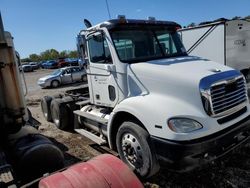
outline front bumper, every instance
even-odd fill
[[[39,82],[38,80],[37,84],[41,87],[44,88],[48,87],[48,83],[46,82]]]
[[[197,167],[201,166],[222,156],[228,153],[237,147],[243,144],[249,140],[250,136],[250,115],[239,122],[225,129],[211,135],[201,138],[193,140],[185,141],[175,141],[162,139],[157,137],[151,136],[151,141],[156,153],[159,162],[161,166],[170,169],[181,172],[189,171]]]

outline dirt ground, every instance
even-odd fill
[[[155,176],[147,180],[141,180],[147,188],[184,187],[195,187],[199,188],[204,187],[250,187],[250,143],[246,144],[246,145],[222,159],[199,170],[198,169],[188,173],[181,174],[167,171],[168,170],[162,170]],[[51,123],[47,122],[42,115],[40,104],[40,99],[46,95],[51,95],[62,92],[69,89],[75,88],[84,83],[78,83],[61,87],[57,89],[41,89],[36,83],[39,78],[54,70],[39,70],[29,73],[25,73],[26,80],[28,88],[28,94],[26,97],[27,105],[31,111],[34,118],[38,120],[41,124],[39,131],[50,138],[64,151],[65,157],[65,164],[68,165],[81,161],[85,161],[104,152],[109,152],[106,150],[102,150],[94,143],[90,140],[76,133],[72,133],[59,130]]]

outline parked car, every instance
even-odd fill
[[[87,75],[85,69],[83,69],[78,66],[74,66],[70,67],[67,67],[61,68],[55,71],[51,74],[41,78],[38,80],[37,84],[43,88],[50,87],[56,88],[57,87],[60,85],[72,83],[78,81],[87,81]]]
[[[47,64],[48,61],[41,61],[40,63],[39,61],[39,66],[44,69],[45,67],[44,68],[45,64]]]
[[[22,70],[25,72],[32,72],[33,70],[33,69],[32,65],[26,64],[24,65],[22,65],[20,69],[19,67],[20,72]]]
[[[43,66],[43,68],[49,69],[58,68],[58,63],[57,62],[53,60],[50,60],[42,64]]]
[[[30,62],[29,65],[31,65],[33,69],[34,70],[39,69],[39,65],[35,62]]]
[[[68,65],[71,66],[79,66],[78,59],[76,58],[66,58],[65,60]]]
[[[87,60],[85,59],[78,59],[78,63],[80,67],[85,68],[86,68],[87,64]]]
[[[58,62],[57,60],[58,64],[58,66],[59,68],[68,66],[68,64],[65,60],[65,58],[58,58]]]

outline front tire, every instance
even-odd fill
[[[132,122],[124,122],[119,129],[117,133],[116,142],[117,149],[120,157],[131,169],[135,171],[135,173],[142,177],[146,178],[151,176],[158,172],[159,168],[155,155],[152,150],[150,146],[150,137],[147,131],[141,127],[137,124]]]
[[[51,83],[51,87],[53,88],[57,88],[60,84],[58,80],[53,80]]]

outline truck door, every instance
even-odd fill
[[[87,40],[88,47],[89,63],[87,69],[88,77],[88,81],[90,93],[90,100],[93,104],[110,107],[114,107],[118,99],[118,94],[117,90],[115,65],[114,66],[113,62],[107,40],[103,33],[97,32],[88,37]]]

